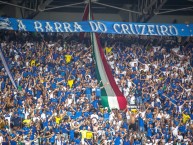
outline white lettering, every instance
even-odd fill
[[[98,26],[99,28],[102,32],[106,32],[107,30],[107,29],[106,25],[100,22],[98,22]]]
[[[80,25],[76,22],[74,22],[74,26],[75,30],[73,31],[78,32],[76,31],[81,32],[83,31],[83,30],[81,26],[82,25]]]
[[[53,29],[49,22],[46,22],[46,27],[45,25],[46,31],[47,32],[53,32]]]
[[[129,24],[131,32],[133,33],[131,34],[136,34],[133,28],[133,24]]]
[[[146,35],[145,32],[145,25],[138,25],[138,28],[142,28],[141,31],[142,32],[138,34],[145,35]],[[139,32],[139,31],[138,30],[138,32]]]
[[[159,25],[156,25],[156,28],[158,35],[163,35],[160,33],[159,26]]]
[[[55,22],[54,24],[56,32],[62,32],[64,31],[60,28],[62,27],[61,23]]]
[[[135,31],[136,29],[137,34],[140,34],[138,30],[138,25],[134,25],[135,27]]]
[[[121,30],[120,33],[117,29],[117,27],[120,28],[120,25],[118,24],[114,24],[113,27],[114,31],[117,33],[121,34],[122,32]]]
[[[22,31],[26,31],[26,27],[23,23],[22,20],[17,20],[19,29],[18,30]]]
[[[124,24],[121,25],[121,26],[124,33],[125,34],[130,34],[132,33],[128,31],[130,30],[127,29],[129,29],[128,25]]]
[[[161,32],[163,35],[170,35],[168,32],[168,28],[164,25],[162,25],[160,26]]]
[[[98,27],[96,23],[92,21],[89,21],[90,27],[91,25],[91,30],[95,32],[97,32],[99,28]]]
[[[34,27],[37,32],[40,32],[38,31],[43,32],[42,24],[38,21],[35,21],[34,24],[35,26]]]
[[[176,27],[172,25],[173,26],[169,27],[170,29],[169,30],[172,35],[178,35],[178,31]]]
[[[73,32],[71,29],[70,23],[63,23],[63,25],[66,33],[67,32]]]
[[[147,25],[149,34],[152,35],[156,35],[158,34],[154,33],[154,27],[156,26],[152,25]]]

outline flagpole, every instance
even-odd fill
[[[17,85],[16,85],[13,77],[10,71],[8,66],[4,57],[3,52],[1,48],[1,45],[0,47],[0,60],[1,60],[5,70],[9,78],[12,83],[12,84],[15,88],[17,91]]]
[[[92,15],[91,12],[91,0],[89,0],[89,21],[92,20],[91,15]]]

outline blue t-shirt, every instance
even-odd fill
[[[68,130],[67,125],[61,125],[60,130],[61,128],[62,133],[68,133]]]
[[[152,136],[152,130],[149,126],[147,129],[147,136],[150,137]]]
[[[92,91],[91,88],[87,87],[86,86],[85,94],[90,95],[91,95]]]
[[[118,136],[119,137],[116,137],[114,141],[114,145],[120,145],[120,140],[122,139]]]
[[[98,100],[94,100],[92,103],[93,107],[96,109],[98,109],[98,103],[99,101]]]
[[[80,141],[82,141],[78,138],[76,138],[75,141],[76,145],[80,144]]]
[[[80,111],[76,111],[75,116],[76,118],[80,118],[78,117],[82,116],[82,112]]]
[[[146,118],[148,118],[152,119],[153,117],[153,115],[151,111],[150,113],[148,113],[146,114]]]
[[[74,141],[74,136],[75,130],[70,130],[69,132],[71,142],[72,141]]]
[[[52,143],[55,143],[55,135],[53,135],[50,139],[51,144]]]
[[[109,113],[107,112],[106,113],[105,112],[103,116],[105,120],[109,119]]]
[[[96,91],[95,94],[96,92],[96,97],[100,97],[101,95],[101,89],[97,87],[95,91]]]
[[[137,141],[134,141],[133,145],[142,145],[140,141],[136,140]]]
[[[123,145],[130,145],[130,141],[128,140],[124,140],[123,143]]]
[[[10,145],[17,145],[17,142],[12,140],[10,141]]]
[[[139,117],[138,119],[139,125],[140,127],[144,127],[144,122],[143,118]]]

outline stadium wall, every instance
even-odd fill
[[[83,13],[68,13],[52,12],[42,12],[38,14],[34,19],[48,20],[61,21],[68,21],[66,22],[75,21],[82,21],[82,19]],[[122,20],[119,14],[100,14],[96,13],[95,15],[94,13],[95,20],[99,20],[116,21],[122,21]]]
[[[193,16],[186,16],[172,15],[156,15],[152,17],[149,21],[149,22],[160,23],[173,23],[175,19],[177,22],[178,23],[193,23]]]
[[[82,19],[82,13],[70,13],[52,12],[40,12],[34,19],[48,20],[61,21],[65,21],[69,22],[70,21],[81,21]],[[160,23],[173,23],[175,19],[177,23],[193,23],[193,16],[187,16],[169,15],[154,15],[149,21],[149,22]],[[96,20],[116,21],[132,21],[131,17],[128,12],[128,14],[127,18],[124,14],[124,18],[122,14],[123,13],[113,14],[103,14],[95,13],[94,16]],[[133,21],[135,21],[134,19]]]

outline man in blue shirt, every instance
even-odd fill
[[[140,112],[138,119],[139,128],[140,132],[144,133],[142,132],[146,131],[144,129],[145,122],[144,124],[144,118],[142,118],[142,114]]]
[[[134,141],[133,145],[142,145],[141,141],[140,141],[137,137]]]
[[[119,135],[120,134],[116,132],[114,140],[114,145],[120,145],[121,143],[121,139]]]
[[[123,145],[130,145],[130,141],[129,137],[126,137],[123,142]]]
[[[87,85],[85,89],[85,93],[87,98],[88,98],[89,102],[91,102],[91,99],[92,89],[88,84],[87,82]]]

